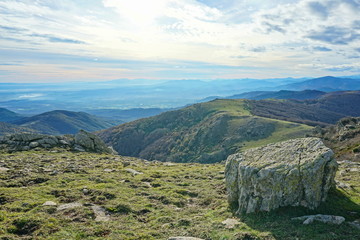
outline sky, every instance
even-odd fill
[[[215,79],[308,77],[360,75],[360,0],[236,0],[0,0],[0,82],[36,82],[103,81],[118,79]]]

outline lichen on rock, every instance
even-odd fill
[[[332,150],[326,147],[319,138],[301,138],[272,144],[261,147],[251,149],[229,156],[227,160],[225,172],[228,196],[228,200],[231,205],[237,207],[237,213],[249,213],[259,211],[269,211],[284,206],[303,206],[312,209],[318,207],[320,203],[326,199],[328,191],[334,184],[334,178],[337,168],[337,164],[334,158]]]

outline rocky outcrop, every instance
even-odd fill
[[[333,156],[333,152],[323,144],[319,138],[301,138],[273,144],[257,148],[250,149],[246,151],[229,156],[227,160],[225,173],[228,196],[228,200],[231,205],[237,207],[237,213],[249,213],[259,211],[269,211],[284,206],[303,206],[312,209],[316,208],[320,203],[326,199],[328,191],[334,184],[334,178],[337,168],[337,164]]]
[[[114,150],[106,146],[105,144],[100,138],[93,134],[87,132],[81,129],[77,134],[73,135],[69,135],[57,136],[47,135],[32,133],[21,133],[10,135],[0,137],[0,151],[11,152],[32,150],[33,149],[43,149],[62,148],[74,151],[104,153],[115,153]]]

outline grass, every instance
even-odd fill
[[[7,167],[9,171],[0,173],[0,239],[145,239],[166,239],[172,236],[189,236],[217,240],[269,239],[360,239],[360,231],[344,223],[340,227],[319,223],[304,226],[298,221],[291,221],[290,218],[311,213],[335,214],[345,216],[348,222],[360,218],[360,177],[356,172],[344,171],[345,165],[341,165],[342,175],[338,174],[337,179],[352,186],[347,189],[338,189],[332,192],[328,200],[315,211],[298,208],[284,208],[268,213],[261,213],[238,217],[233,216],[227,204],[223,176],[224,165],[220,164],[171,164],[159,162],[150,162],[133,158],[98,154],[60,152],[23,152],[0,155],[0,166]],[[94,204],[103,207],[111,219],[107,222],[96,222],[94,213],[90,207]],[[59,205],[78,201],[82,206],[59,211],[53,206],[43,206],[44,201],[54,201]],[[228,229],[220,222],[234,217],[241,222],[233,229]],[[144,174],[134,175],[127,171],[128,167]]]

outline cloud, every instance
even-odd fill
[[[316,46],[317,47],[313,47],[313,50],[321,52],[328,52],[332,51],[332,50],[326,47]]]
[[[37,37],[45,39],[50,42],[57,43],[62,43],[79,44],[86,44],[85,42],[78,40],[67,38],[63,38],[48,34],[32,34],[28,36],[35,37]]]
[[[310,2],[309,1],[308,6],[311,12],[315,14],[324,19],[326,19],[328,17],[329,13],[329,11],[327,7],[320,2]]]
[[[318,31],[311,31],[306,37],[311,39],[320,41],[331,44],[340,45],[346,45],[352,42],[360,39],[360,33],[355,32],[348,28],[339,27],[333,26],[329,26],[322,29],[324,30]]]
[[[131,0],[74,1],[39,0],[33,1],[7,0],[0,2],[0,45],[6,46],[7,52],[1,51],[0,62],[14,60],[26,59],[26,64],[38,61],[42,64],[52,64],[52,79],[58,73],[62,77],[72,74],[80,78],[89,77],[88,73],[96,71],[95,76],[107,75],[107,70],[114,74],[124,74],[118,77],[131,76],[146,77],[151,75],[155,77],[155,72],[167,73],[169,78],[174,67],[171,63],[181,67],[181,62],[193,63],[192,72],[201,71],[208,78],[212,74],[219,76],[213,70],[217,65],[221,71],[230,71],[225,76],[252,77],[280,76],[311,75],[316,70],[312,68],[298,69],[294,67],[317,59],[322,63],[331,66],[352,64],[350,57],[357,57],[360,44],[360,0],[273,0],[265,1],[257,0],[247,1],[225,0]],[[3,66],[2,68],[16,69],[24,75],[28,68],[17,66]],[[184,77],[190,77],[185,71],[191,67],[177,69],[177,77],[184,71]],[[318,68],[321,73],[331,73],[331,68]],[[36,74],[41,70],[34,66]],[[251,70],[246,66],[254,66]],[[72,67],[79,66],[78,70]],[[116,68],[123,69],[117,72]]]

